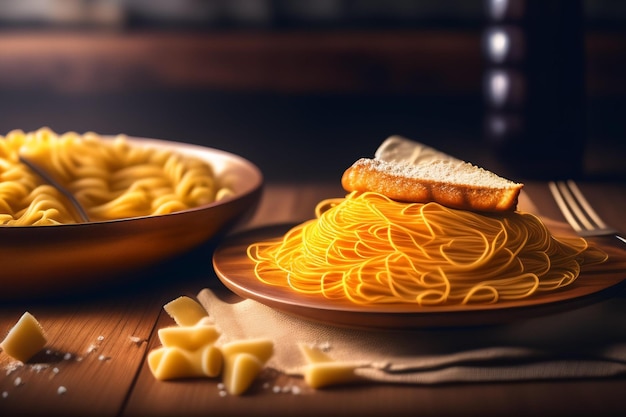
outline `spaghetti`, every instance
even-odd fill
[[[578,276],[583,263],[603,262],[606,258],[604,252],[591,248],[583,238],[556,239],[536,216],[528,213],[486,214],[448,208],[436,203],[403,203],[394,201],[381,194],[370,192],[352,192],[343,199],[324,200],[317,205],[315,218],[294,227],[278,240],[254,243],[247,248],[248,257],[255,262],[255,276],[265,284],[288,287],[299,293],[314,294],[333,300],[348,300],[358,304],[412,303],[423,306],[447,304],[475,304],[522,299],[537,293],[555,290],[571,284]]]
[[[179,154],[171,150],[130,145],[122,134],[111,140],[104,140],[95,133],[78,134],[73,132],[57,135],[46,127],[33,132],[26,133],[16,129],[0,139],[0,225],[45,225],[75,223],[80,222],[80,218],[67,198],[18,160],[21,153],[51,176],[77,199],[92,220],[101,221],[132,217],[165,214],[187,209],[216,201],[230,194],[230,190],[220,186],[212,167],[207,163],[199,159]]]

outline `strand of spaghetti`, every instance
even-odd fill
[[[536,216],[519,212],[500,215],[486,215],[443,207],[435,203],[422,204],[398,203],[380,194],[352,192],[343,199],[324,200],[315,207],[316,218],[294,227],[279,240],[254,243],[248,247],[247,254],[255,263],[254,272],[258,279],[269,285],[286,286],[297,292],[316,294],[329,299],[345,299],[357,304],[414,303],[421,305],[488,303],[529,297],[538,292],[554,290],[570,284],[579,276],[581,262],[602,262],[607,256],[590,249],[583,239],[556,240]]]

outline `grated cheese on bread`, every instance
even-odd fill
[[[523,185],[501,177],[492,172],[452,157],[421,144],[399,137],[391,137],[381,146],[373,159],[361,158],[345,171],[341,180],[343,188],[347,191],[368,191],[377,192],[397,201],[422,203],[435,202],[452,208],[468,210],[492,212],[511,211],[516,210],[519,195]]]

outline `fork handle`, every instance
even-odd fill
[[[591,239],[589,238],[597,239],[601,239],[607,243],[612,244],[616,243],[615,240],[617,240],[619,244],[626,244],[626,237],[619,233],[613,231],[613,232],[602,234],[589,235],[579,234],[586,239]]]

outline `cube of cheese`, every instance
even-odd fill
[[[316,389],[327,386],[345,384],[355,382],[360,380],[359,376],[355,374],[355,370],[358,366],[355,364],[344,362],[315,362],[307,365],[304,372],[304,378],[306,383],[311,387]]]
[[[158,330],[159,339],[164,347],[172,347],[174,346],[189,350],[195,350],[207,345],[212,344],[219,338],[220,334],[216,327],[211,325],[203,325],[197,324],[193,326],[169,327],[162,328]]]
[[[246,391],[261,371],[263,367],[273,354],[274,344],[270,339],[260,339],[238,340],[224,344],[221,348],[224,360],[223,382],[228,392],[232,395],[240,395]]]
[[[163,308],[179,326],[193,326],[208,315],[205,309],[198,302],[187,296],[181,296],[166,304]]]
[[[263,338],[259,338],[257,339],[250,339],[238,340],[227,343],[222,346],[221,349],[225,357],[229,357],[241,353],[248,353],[258,358],[263,363],[269,360],[273,353],[274,346],[271,340]]]
[[[22,362],[26,362],[30,359],[46,345],[47,340],[42,327],[33,315],[26,311],[14,326],[10,330],[5,338],[0,344],[0,346],[4,352],[13,358]]]
[[[223,382],[227,392],[233,395],[241,395],[247,390],[263,368],[264,364],[254,355],[247,353],[237,353],[232,356],[225,358],[225,365],[223,378]]]
[[[307,362],[304,371],[304,378],[306,383],[313,388],[321,388],[326,386],[350,383],[361,380],[355,372],[355,368],[359,367],[359,363],[354,363],[338,361],[333,360],[330,356],[318,349],[301,343],[299,346]]]
[[[220,350],[211,344],[203,348],[194,351],[190,351],[177,347],[162,347],[152,350],[148,355],[147,361],[150,369],[155,378],[161,380],[168,380],[184,378],[205,377],[215,377],[220,374],[222,367],[222,355]]]

